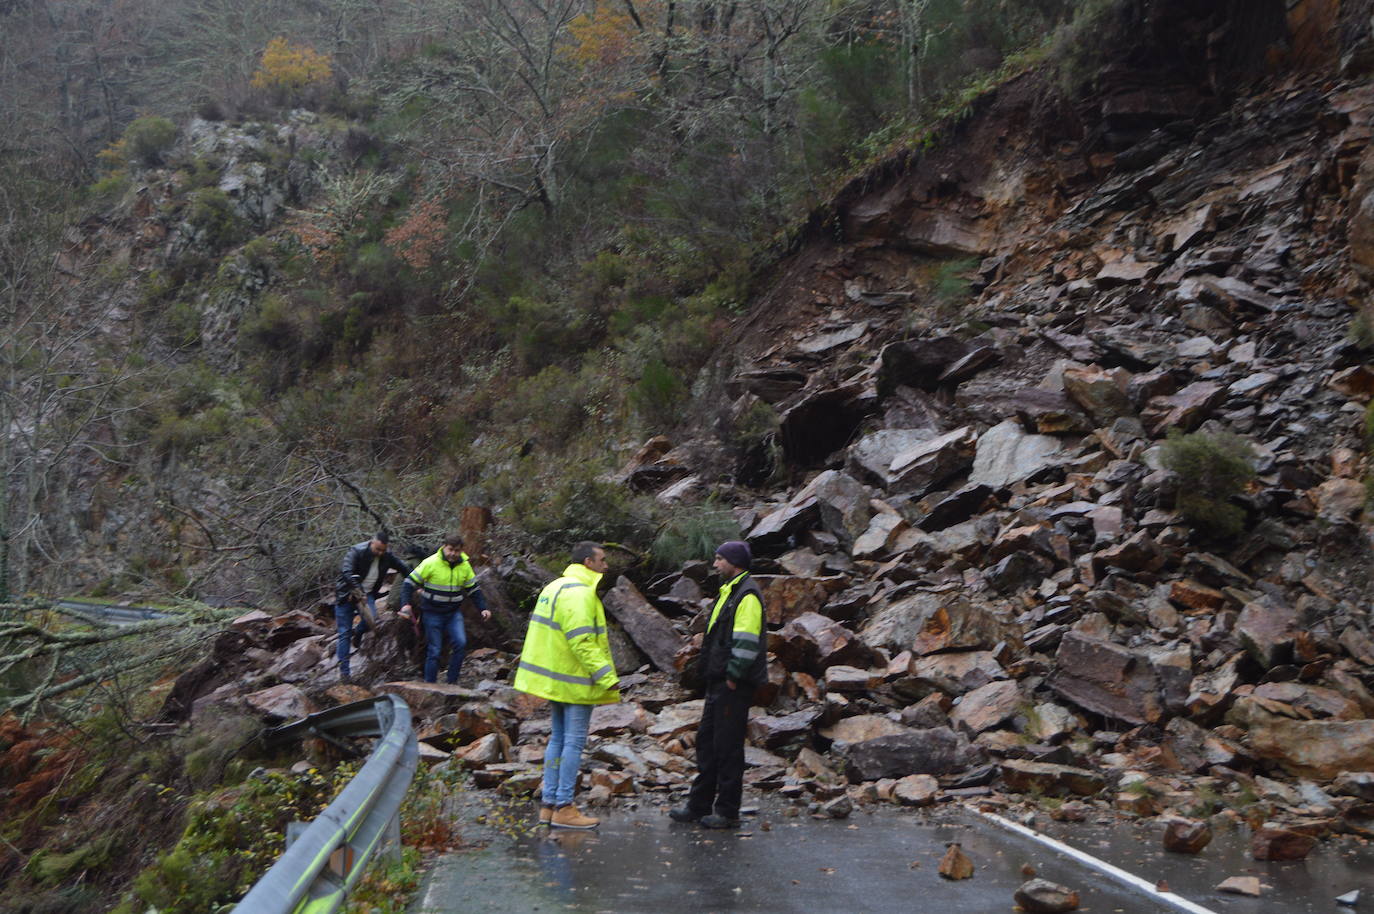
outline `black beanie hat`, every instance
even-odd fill
[[[751,567],[752,559],[752,551],[746,542],[736,540],[723,542],[716,550],[715,554],[720,556],[737,568],[747,570]]]

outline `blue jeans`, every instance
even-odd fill
[[[571,804],[576,786],[582,753],[587,737],[593,705],[564,703],[551,701],[552,716],[550,740],[545,754],[542,793],[542,804],[556,807]]]
[[[360,620],[356,626],[352,625],[356,611],[351,599],[336,603],[335,610],[336,630],[338,634],[336,652],[342,676],[350,675],[349,656],[352,636],[363,634],[367,629],[366,623]],[[370,595],[366,598],[375,615],[376,607],[376,598]]]
[[[439,662],[445,636],[451,645],[450,657],[447,668],[446,682],[454,685],[458,680],[460,669],[465,655],[466,641],[464,621],[461,611],[439,613],[426,610],[421,612],[426,641],[426,655],[424,667],[424,682],[436,682]]]

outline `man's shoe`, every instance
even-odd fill
[[[581,829],[583,830],[595,828],[599,825],[599,819],[594,817],[586,816],[579,812],[575,805],[569,805],[560,807],[553,811],[550,822],[551,826],[555,828]]]
[[[669,809],[669,817],[674,821],[682,823],[696,823],[704,817],[695,813],[687,806]]]
[[[541,805],[539,812],[539,825],[544,826],[550,826],[554,811],[554,807],[547,805]]]
[[[732,818],[713,813],[702,817],[698,823],[703,827],[710,829],[727,829],[738,828],[742,822],[737,818]]]

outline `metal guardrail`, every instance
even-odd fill
[[[54,609],[83,618],[114,625],[125,625],[153,619],[166,618],[171,614],[146,607],[132,607],[73,600],[63,600],[54,604]]]
[[[332,803],[299,834],[273,866],[234,908],[234,914],[326,914],[337,910],[366,867],[368,861],[389,835],[399,844],[398,811],[413,778],[418,759],[418,748],[409,707],[397,696],[385,695],[321,712],[273,730],[266,737],[270,745],[310,736],[326,738],[381,736],[365,764]]]

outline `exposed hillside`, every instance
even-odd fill
[[[1206,817],[1253,826],[1257,860],[1308,853],[1313,835],[1366,834],[1374,742],[1371,528],[1367,509],[1374,338],[1366,305],[1374,239],[1374,55],[1367,4],[1178,2],[1109,4],[1097,25],[1102,57],[1075,44],[1055,61],[1005,72],[943,118],[892,132],[892,148],[784,233],[752,274],[709,286],[705,266],[623,243],[565,284],[573,301],[613,303],[587,324],[495,275],[502,310],[480,295],[447,312],[381,280],[408,272],[358,246],[338,268],[355,282],[347,308],[323,307],[307,249],[282,254],[289,226],[324,226],[321,195],[394,194],[302,163],[376,150],[341,124],[306,112],[274,127],[195,121],[178,142],[216,158],[215,187],[242,176],[229,202],[187,191],[194,172],[152,168],[116,221],[91,220],[70,248],[76,274],[120,251],[131,272],[103,302],[117,317],[154,306],[165,372],[200,398],[157,419],[167,445],[136,470],[93,461],[69,492],[91,542],[131,550],[152,541],[200,594],[263,593],[277,581],[303,606],[323,564],[319,544],[375,519],[422,537],[454,520],[458,504],[483,505],[467,518],[497,562],[486,572],[501,625],[480,632],[474,692],[382,683],[409,672],[410,630],[394,622],[354,669],[370,686],[398,690],[419,709],[428,743],[458,753],[483,786],[531,784],[540,736],[508,681],[519,598],[543,573],[510,554],[555,551],[582,534],[630,543],[606,605],[618,621],[617,665],[629,671],[625,704],[597,727],[595,800],[684,785],[694,709],[676,683],[713,588],[703,564],[712,537],[745,536],[754,545],[770,611],[773,699],[751,725],[751,783],[840,817],[856,802],[970,798],[994,805],[1081,794],[1058,811]],[[359,694],[336,683],[328,632],[302,612],[245,618],[172,688],[162,719],[194,722],[226,705],[278,717]],[[149,275],[212,249],[218,268],[151,287]],[[166,319],[194,302],[195,358],[167,335]],[[690,267],[647,294],[644,268]],[[268,242],[230,236],[259,217]],[[109,572],[109,558],[91,555],[89,581]],[[440,345],[456,322],[463,345]]]

